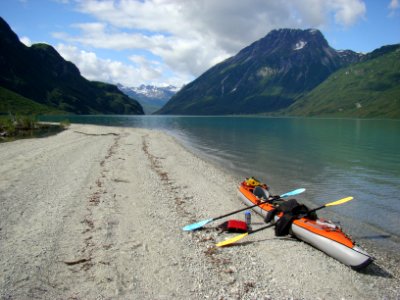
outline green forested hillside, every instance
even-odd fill
[[[366,61],[341,69],[333,74],[326,80],[308,94],[298,100],[283,113],[290,115],[315,116],[335,116],[400,118],[400,45],[383,47],[369,54]]]
[[[0,87],[0,114],[8,114],[31,115],[46,114],[50,114],[67,113],[60,110],[47,106],[40,104],[4,88]]]
[[[43,105],[51,107],[56,110],[60,110],[76,114],[143,114],[143,110],[140,104],[122,93],[116,86],[90,81],[81,76],[80,72],[74,64],[63,59],[60,55],[52,46],[45,44],[34,44],[30,48],[20,42],[18,37],[0,16],[0,86],[33,101]],[[6,103],[4,99],[0,98],[0,102]],[[8,113],[1,110],[0,113]]]

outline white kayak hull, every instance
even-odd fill
[[[355,245],[351,248],[340,243],[315,233],[293,223],[291,227],[291,231],[294,236],[303,241],[324,252],[328,255],[344,264],[356,269],[360,269],[370,264],[373,260],[371,256],[361,248]],[[255,204],[239,191],[238,192],[239,196],[244,203],[249,207]],[[257,206],[252,209],[264,218],[269,213],[265,210]]]

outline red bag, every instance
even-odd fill
[[[241,233],[248,232],[248,227],[246,223],[246,222],[239,220],[229,220],[219,225],[218,228],[222,229],[222,231],[225,231],[237,233]]]

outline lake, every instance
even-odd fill
[[[394,120],[291,118],[249,117],[136,116],[53,116],[40,118],[45,121],[59,121],[67,118],[73,123],[82,123],[162,129],[176,137],[197,154],[217,164],[232,174],[239,182],[245,177],[253,176],[270,185],[273,193],[280,194],[302,187],[308,190],[297,199],[312,208],[352,195],[354,200],[340,206],[326,208],[318,214],[339,223],[357,241],[396,253],[400,247],[400,121]]]

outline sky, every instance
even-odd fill
[[[72,62],[78,67],[85,78],[133,87],[143,84],[150,84],[160,86],[173,85],[179,87],[192,81],[212,66],[237,53],[243,48],[268,34],[271,30],[280,28],[319,29],[332,47],[338,50],[349,49],[354,51],[366,53],[385,45],[400,43],[400,0],[195,0],[0,0],[0,15],[11,27],[23,43],[29,46],[34,43],[46,43],[51,45],[67,60]]]

